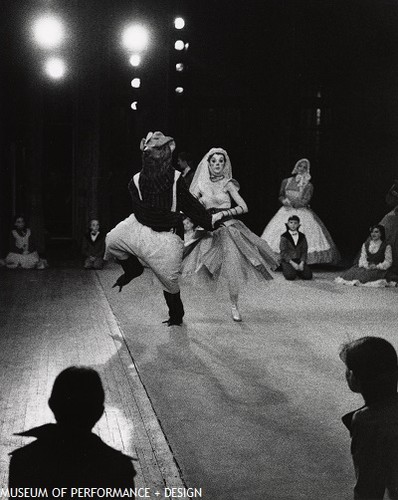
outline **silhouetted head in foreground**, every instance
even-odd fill
[[[370,403],[382,400],[395,395],[397,388],[397,375],[398,371],[397,360],[397,354],[393,346],[386,340],[378,337],[366,336],[350,342],[343,345],[340,351],[340,357],[346,366],[346,378],[348,385],[353,392],[361,393],[364,398],[366,403]]]
[[[71,431],[85,432],[89,432],[96,423],[102,416],[104,409],[104,391],[99,374],[93,369],[82,366],[71,366],[60,373],[56,378],[49,401],[49,405],[53,413],[58,424]]]
[[[9,471],[9,488],[32,487],[47,488],[49,498],[55,498],[59,496],[51,493],[61,486],[66,488],[87,487],[134,488],[135,470],[130,457],[106,444],[91,430],[104,411],[104,390],[98,373],[90,367],[71,366],[60,373],[56,378],[49,401],[49,405],[55,416],[57,423],[48,423],[23,432],[17,435],[37,438],[19,449],[12,450]],[[100,498],[95,494],[89,494],[94,498]]]

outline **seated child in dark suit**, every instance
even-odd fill
[[[84,266],[85,269],[102,269],[104,265],[104,261],[103,258],[105,250],[105,234],[100,232],[100,227],[98,219],[92,219],[90,222],[89,231],[85,235],[83,239],[82,250],[83,255],[85,259]]]
[[[297,277],[307,280],[312,279],[312,271],[306,263],[307,259],[308,245],[305,235],[298,230],[300,224],[300,220],[298,216],[294,215],[289,217],[286,225],[287,231],[281,235],[280,242],[281,265],[284,277],[288,280],[293,280]]]
[[[394,499],[398,498],[398,406],[397,383],[397,355],[393,346],[387,341],[380,337],[361,337],[342,346],[340,357],[346,365],[346,379],[349,387],[353,392],[361,394],[365,402],[364,406],[344,416],[342,420],[351,433],[351,450],[356,478],[356,484],[354,490],[354,499],[359,500],[383,500],[386,489],[389,494],[388,498]]]

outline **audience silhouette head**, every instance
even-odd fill
[[[49,405],[58,423],[47,423],[18,434],[37,439],[12,452],[9,470],[9,488],[41,486],[49,491],[48,498],[56,498],[50,492],[59,487],[101,487],[134,488],[134,477],[136,473],[130,457],[106,444],[91,430],[104,412],[104,391],[99,374],[92,368],[81,366],[71,366],[60,373],[55,380],[49,401]]]
[[[90,431],[95,424],[102,416],[104,409],[104,391],[99,374],[92,368],[81,366],[71,366],[61,372],[56,378],[49,401],[49,405],[55,417],[57,423],[68,429],[78,431]]]
[[[380,400],[395,394],[396,393],[398,368],[397,359],[397,354],[393,346],[386,340],[380,337],[366,336],[347,343],[343,345],[340,351],[340,357],[346,366],[346,377],[349,387],[354,392],[359,392],[363,395],[366,402]]]

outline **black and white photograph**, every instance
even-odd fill
[[[398,339],[398,0],[3,0],[0,18],[0,331],[0,498],[102,499],[307,500],[385,500],[398,498]]]

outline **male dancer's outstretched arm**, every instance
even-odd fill
[[[190,192],[186,183],[183,177],[180,177],[177,182],[177,196],[178,204],[177,206],[180,211],[191,219],[196,225],[200,226],[204,229],[210,231],[214,230],[214,224],[222,218],[222,214],[214,214],[212,217],[209,213],[196,197]]]

